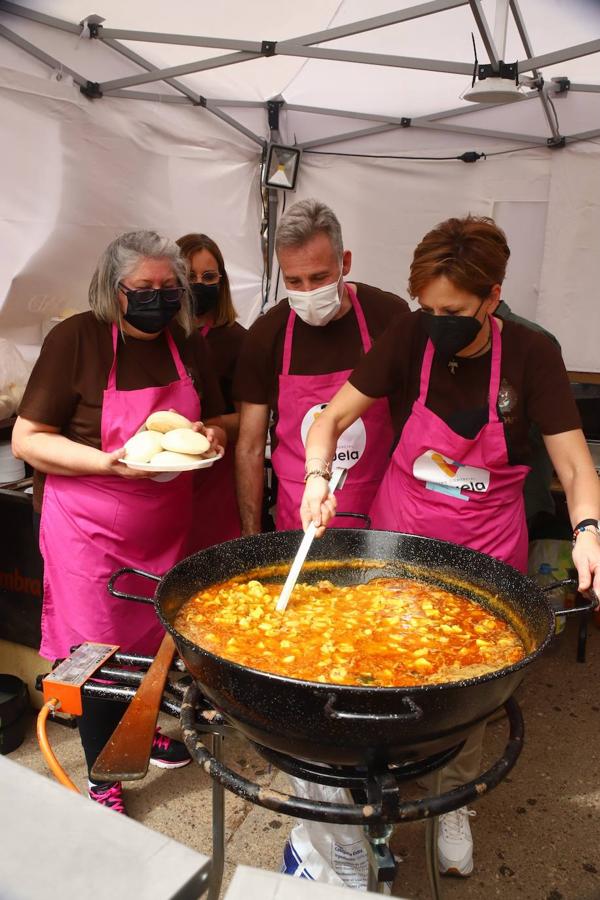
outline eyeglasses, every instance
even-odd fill
[[[211,270],[207,270],[201,274],[199,278],[193,278],[193,272],[192,275],[192,283],[201,283],[207,285],[216,285],[220,283],[222,275],[217,271]]]
[[[126,296],[128,300],[132,300],[138,303],[143,304],[151,303],[158,298],[167,303],[179,303],[185,293],[185,287],[179,286],[170,288],[150,289],[133,289],[126,287],[123,283],[119,283],[119,287]]]

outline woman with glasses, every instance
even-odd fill
[[[44,589],[41,655],[51,660],[68,655],[72,646],[88,641],[120,645],[121,650],[154,655],[165,632],[152,607],[113,599],[106,590],[109,576],[124,565],[163,574],[185,556],[192,519],[192,473],[182,473],[165,482],[121,464],[125,443],[154,411],[173,409],[195,423],[217,449],[227,441],[220,427],[206,428],[199,419],[209,423],[224,413],[224,400],[205,344],[191,324],[186,266],[175,244],[149,230],[121,234],[103,253],[90,283],[89,310],[63,321],[47,335],[24,395],[13,431],[13,452],[35,468],[34,508],[41,511],[40,547],[44,561]],[[89,771],[123,713],[124,705],[84,699],[84,712],[78,723]],[[150,761],[165,768],[184,765],[190,760],[182,744],[157,734]],[[89,797],[124,813],[120,783],[89,784]]]
[[[226,430],[230,445],[222,462],[210,469],[196,472],[194,480],[194,508],[196,512],[188,549],[192,552],[241,536],[241,526],[235,489],[234,466],[234,445],[239,431],[239,413],[232,396],[233,375],[246,331],[236,320],[237,314],[232,301],[230,286],[222,254],[217,244],[208,235],[190,233],[176,240],[188,264],[194,323],[209,345],[226,406],[226,414],[221,421]],[[210,517],[202,512],[210,508]]]

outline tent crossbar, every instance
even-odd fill
[[[204,99],[202,105],[207,111],[239,132],[243,134],[253,142],[262,148],[266,147],[266,140],[257,135],[250,129],[245,126],[216,106],[213,101]]]
[[[512,14],[526,54],[530,57],[534,56],[533,49],[518,2],[518,0],[509,0]],[[559,141],[561,137],[558,127],[558,123],[552,110],[551,104],[544,92],[540,88],[539,93],[540,100],[544,114],[554,140]],[[535,66],[532,70],[533,77],[537,79],[541,75]]]
[[[203,36],[164,33],[160,32],[147,32],[134,30],[107,28],[101,25],[98,28],[98,38],[105,39],[126,40],[152,43],[190,46],[217,49],[223,49],[261,54],[262,46],[261,42]]]
[[[190,101],[183,96],[149,91],[148,92],[122,89],[113,91],[107,92],[103,96],[114,97],[124,99],[153,101],[163,103],[183,105],[190,106]]]
[[[518,62],[518,69],[520,73],[563,62],[600,52],[600,39],[595,40],[576,45],[546,54],[525,59]]]
[[[190,102],[198,106],[203,106],[209,112],[222,120],[260,146],[264,146],[264,141],[252,131],[227,114],[219,110],[214,102],[205,98],[198,94],[181,82],[174,78],[168,78],[163,81],[188,98],[182,102]],[[157,71],[157,67],[141,56],[116,40],[100,36],[100,40],[108,46],[120,53],[133,62],[150,72]],[[118,96],[133,99],[134,95],[139,99],[152,99],[144,93],[117,89],[105,92],[112,96]],[[152,98],[162,102],[171,95],[161,94],[153,94]],[[181,98],[177,98],[177,102],[181,102]]]
[[[448,124],[438,121],[428,122],[424,119],[418,121],[415,125],[410,127],[438,130],[451,133],[463,134],[478,137],[489,137],[495,139],[499,139],[534,144],[542,146],[547,146],[547,139],[536,135],[531,135],[466,126]]]
[[[81,86],[87,85],[87,79],[82,76],[74,70],[64,64],[59,60],[44,51],[24,38],[2,25],[0,25],[0,35],[10,42],[46,65],[51,69],[71,76],[74,82]]]
[[[591,84],[575,83],[571,83],[569,87],[569,92],[600,92],[600,84]]]
[[[260,57],[260,54],[239,52],[217,56],[211,59],[205,59],[164,69],[158,69],[138,75],[130,76],[101,83],[99,87],[102,92],[164,80],[171,77],[175,77],[232,65]]]
[[[469,5],[485,48],[487,54],[494,71],[499,70],[499,58],[494,38],[490,30],[481,5],[481,0],[469,0]]]
[[[80,26],[71,22],[41,13],[15,3],[9,2],[9,0],[0,0],[0,10],[16,16],[40,23],[54,28],[78,35],[81,30]]]
[[[422,121],[432,122],[437,120],[472,114],[476,112],[491,109],[498,108],[499,104],[487,103],[471,103],[471,104],[434,113],[426,114],[422,116],[413,117],[411,121],[412,125],[416,126]],[[532,91],[523,95],[523,100],[533,100],[538,98],[538,91]]]
[[[406,9],[400,10],[316,32],[303,35],[293,39],[292,44],[300,43],[306,45],[318,44],[363,33],[396,24],[466,5],[469,0],[434,0]],[[278,48],[285,47],[288,42],[283,40],[277,44]]]
[[[313,149],[320,146],[326,146],[332,144],[369,136],[375,134],[379,134],[391,131],[403,127],[399,124],[388,123],[363,129],[333,135],[300,143],[296,145],[299,149],[306,150]]]
[[[600,129],[596,129],[585,132],[581,132],[569,135],[565,137],[565,142],[570,143],[588,140],[598,137],[600,137]]]
[[[267,109],[267,101],[254,101],[225,98],[210,98],[212,104],[219,107],[230,107],[262,109]]]
[[[155,71],[158,67],[154,65],[131,49],[125,46],[116,40],[100,36],[99,38],[104,44],[131,61],[148,71]],[[195,92],[182,83],[174,79],[165,79],[165,82],[187,98],[193,103],[200,103],[200,96]]]
[[[428,59],[397,56],[389,54],[311,47],[290,41],[285,43],[285,48],[278,44],[276,50],[278,55],[294,56],[298,57],[330,60],[377,66],[414,69],[464,75],[472,75],[472,64],[446,60]]]
[[[317,107],[299,104],[289,104],[285,103],[283,109],[285,112],[302,112],[311,114],[362,120],[370,122],[377,122],[402,125],[404,121],[402,117],[387,116],[362,112],[346,111],[342,109],[336,109]]]

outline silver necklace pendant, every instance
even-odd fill
[[[458,367],[458,361],[455,359],[453,359],[448,362],[448,368],[453,376],[454,375],[455,375],[456,370]]]

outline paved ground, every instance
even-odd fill
[[[600,900],[600,858],[598,852],[600,809],[600,631],[591,627],[586,665],[575,662],[575,623],[571,624],[559,646],[534,665],[518,694],[526,722],[525,750],[509,779],[478,804],[473,826],[475,841],[475,871],[470,879],[443,879],[443,900],[595,900]],[[210,780],[194,765],[178,771],[152,770],[146,779],[127,788],[127,807],[133,818],[204,853],[211,855]],[[238,863],[277,871],[291,820],[227,795],[227,881]],[[392,849],[401,860],[393,894],[412,900],[429,898],[423,859],[423,825],[400,825],[392,839]],[[247,776],[285,790],[285,777],[273,771],[240,739],[230,740],[226,757]],[[76,732],[50,724],[50,739],[60,760],[79,785],[84,786],[83,758]],[[10,758],[39,771],[47,771],[37,746],[33,720],[26,741]],[[486,738],[486,759],[490,761],[501,752],[506,734],[504,721],[489,726]],[[176,724],[166,718],[163,727],[176,736]]]

